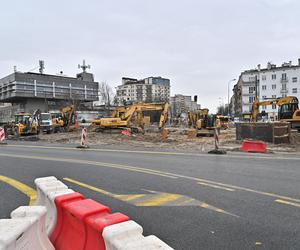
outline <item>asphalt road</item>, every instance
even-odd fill
[[[176,249],[300,249],[300,157],[289,155],[262,155],[233,153],[224,156],[218,155],[174,153],[145,151],[93,149],[84,151],[75,149],[69,146],[54,147],[50,145],[36,146],[32,143],[0,146],[0,175],[14,179],[34,188],[34,178],[54,175],[70,187],[86,196],[106,205],[114,212],[122,212],[143,226],[145,235],[154,234]],[[29,203],[29,197],[0,179],[0,218],[6,218],[14,208]]]

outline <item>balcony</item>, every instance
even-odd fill
[[[287,94],[288,93],[288,89],[286,88],[281,88],[280,93],[283,94]]]
[[[286,77],[284,78],[280,78],[280,82],[283,83],[287,83],[288,82],[288,78]]]

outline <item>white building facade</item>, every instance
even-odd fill
[[[171,113],[172,117],[177,117],[183,114],[187,115],[186,114],[190,111],[194,111],[197,110],[201,108],[201,105],[196,102],[195,100],[198,99],[194,97],[194,100],[194,101],[193,101],[191,96],[187,96],[180,94],[176,94],[176,95],[170,98],[170,105]]]
[[[118,105],[122,105],[127,102],[169,102],[170,96],[170,80],[165,78],[159,77],[150,77],[140,80],[132,78],[128,78],[122,77],[122,85],[116,86],[116,99]]]
[[[269,62],[266,68],[261,68],[259,64],[256,70],[248,70],[243,72],[240,77],[238,83],[241,87],[242,101],[241,105],[242,107],[242,113],[247,113],[251,112],[252,104],[256,96],[262,101],[268,99],[274,99],[280,97],[292,96],[296,96],[300,101],[300,59],[298,59],[298,64],[293,66],[291,61],[288,63],[283,63],[280,67],[270,63]],[[260,106],[260,112],[265,111],[268,115],[269,120],[277,120],[278,107],[275,105],[270,105],[266,106]]]

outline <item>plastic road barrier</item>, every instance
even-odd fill
[[[0,127],[0,144],[6,144],[6,137],[4,128]]]
[[[50,177],[47,177],[35,179],[35,183],[37,188],[37,200],[36,205],[41,205],[46,206],[47,211],[46,222],[46,229],[48,236],[49,234],[50,236],[53,231],[56,224],[57,216],[56,207],[54,201],[54,199],[58,196],[66,194],[73,193],[74,191],[70,189],[68,189],[68,187],[58,180],[53,176]]]
[[[0,250],[55,250],[55,249],[49,240],[45,230],[45,226],[46,208],[41,206],[22,206],[14,210],[11,214],[11,219],[0,219]]]
[[[75,193],[59,196],[54,199],[57,207],[58,215],[56,228],[51,236],[51,241],[57,250],[69,249],[76,250],[106,250],[102,236],[102,232],[104,228],[113,224],[127,221],[129,218],[121,213],[109,214],[109,208],[90,199],[86,199],[80,194],[75,192]]]
[[[170,250],[174,248],[172,248],[155,236],[153,235],[145,237],[142,234],[144,229],[140,225],[135,222],[130,220],[130,221],[125,222],[109,226],[104,229],[103,233],[103,237],[105,241],[106,250],[124,250],[133,249],[154,250],[158,249],[163,250]]]
[[[244,140],[242,144],[241,150],[245,152],[262,153],[266,153],[266,143],[262,141],[256,141]]]
[[[81,138],[81,142],[79,146],[77,146],[77,148],[81,148],[84,149],[89,148],[86,142],[87,134],[87,129],[85,128],[82,129]]]

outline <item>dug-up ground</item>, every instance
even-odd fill
[[[191,138],[188,135],[188,129],[175,129],[169,128],[170,132],[167,139],[162,137],[160,132],[151,130],[147,130],[145,134],[140,133],[129,135],[123,135],[120,131],[95,132],[88,130],[87,137],[87,144],[90,146],[110,148],[121,148],[128,149],[128,148],[140,150],[158,150],[173,151],[196,152],[206,152],[214,148],[214,137],[197,137]],[[81,132],[80,130],[67,133],[47,134],[40,134],[39,139],[48,143],[63,144],[80,144]],[[238,151],[241,145],[241,141],[237,141],[234,127],[226,130],[221,130],[221,134],[219,138],[220,142],[220,147],[229,151]],[[291,135],[291,144],[282,144],[276,145],[267,143],[268,152],[283,152],[300,153],[300,133],[293,132]]]

